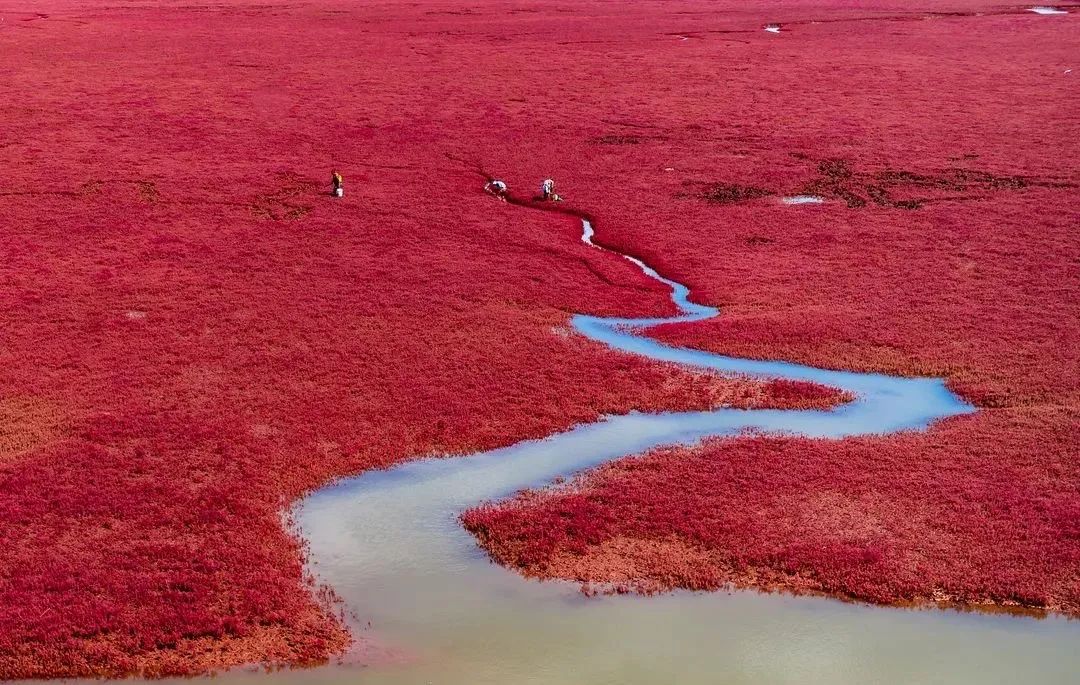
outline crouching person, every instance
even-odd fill
[[[508,192],[508,188],[506,183],[497,179],[493,179],[488,181],[484,188],[486,192],[501,200],[506,201]]]
[[[553,179],[548,178],[543,181],[541,187],[541,193],[543,201],[561,201],[561,197],[555,192],[555,185]]]

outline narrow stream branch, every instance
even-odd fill
[[[937,419],[975,411],[947,389],[942,379],[910,378],[822,369],[786,362],[742,359],[661,344],[642,333],[646,328],[663,323],[699,321],[720,315],[718,309],[691,302],[689,288],[663,276],[642,261],[596,244],[591,220],[582,217],[582,242],[634,263],[648,277],[668,285],[679,314],[661,318],[607,318],[576,314],[571,323],[579,334],[619,352],[720,373],[815,382],[848,391],[856,399],[832,410],[753,410],[735,409],[612,416],[545,438],[477,454],[412,461],[386,471],[370,472],[320,490],[305,501],[297,517],[304,535],[309,540],[314,572],[340,594],[357,617],[357,631],[370,620],[380,639],[419,653],[418,663],[429,664],[447,658],[463,670],[456,680],[438,667],[439,682],[530,682],[539,654],[572,661],[611,642],[656,645],[692,629],[706,635],[717,630],[715,600],[679,592],[664,597],[582,599],[572,583],[530,581],[491,563],[457,522],[460,512],[483,501],[501,499],[523,488],[540,486],[611,460],[666,445],[691,444],[708,437],[735,435],[747,430],[830,439],[922,429]],[[689,658],[712,664],[707,645]],[[417,672],[405,668],[400,682],[416,682]],[[654,622],[659,632],[626,621]],[[475,677],[479,673],[498,674],[494,680]],[[770,601],[754,595],[754,603]],[[385,682],[399,682],[392,673]]]

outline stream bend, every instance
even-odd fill
[[[332,586],[355,616],[352,626],[362,641],[368,624],[379,639],[416,655],[416,670],[390,671],[369,682],[416,682],[430,676],[441,682],[586,682],[580,676],[602,652],[619,656],[621,668],[637,659],[639,669],[610,682],[660,682],[677,673],[694,682],[688,664],[702,664],[701,682],[712,682],[723,651],[718,640],[737,624],[751,625],[808,598],[680,593],[648,598],[609,597],[582,599],[575,583],[530,581],[490,562],[457,520],[461,512],[486,500],[501,499],[521,489],[540,486],[602,463],[665,445],[693,443],[707,437],[733,435],[748,430],[831,439],[925,428],[935,420],[976,411],[935,378],[904,378],[815,368],[793,363],[742,359],[662,344],[644,335],[644,329],[660,323],[701,321],[718,315],[719,310],[691,302],[687,287],[661,275],[640,260],[595,244],[592,223],[583,219],[582,242],[631,261],[647,276],[668,285],[679,314],[664,318],[608,318],[576,314],[570,323],[579,334],[619,351],[717,373],[814,382],[849,391],[855,400],[830,410],[731,409],[610,416],[549,437],[476,454],[409,461],[389,470],[368,472],[320,490],[301,503],[296,519],[309,546],[313,570],[320,580]],[[788,617],[778,621],[769,639],[781,638],[806,622]],[[831,612],[850,611],[850,604],[817,599]]]

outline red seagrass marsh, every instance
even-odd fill
[[[466,540],[459,555],[507,584],[566,579],[589,594],[565,602],[684,602],[683,590],[761,589],[892,606],[1006,610],[1021,633],[1036,615],[1080,617],[1080,208],[1079,6],[1048,14],[987,2],[567,2],[132,2],[0,0],[0,647],[0,679],[203,675],[242,665],[317,666],[422,663],[482,683],[449,646],[423,647],[366,615],[365,585],[344,589],[296,519],[305,499],[340,481],[434,458],[444,462],[562,435],[607,417],[737,409],[785,412],[844,411],[856,395],[821,382],[731,375],[616,350],[580,332],[575,317],[674,317],[669,288],[618,254],[639,258],[720,316],[653,326],[642,333],[671,347],[867,374],[936,378],[976,411],[898,432],[830,438],[741,433],[619,455],[458,508],[444,523]],[[501,203],[481,190],[493,176],[508,182],[512,202]],[[559,206],[533,198],[549,176],[565,199]],[[344,197],[331,197],[331,170],[344,175]],[[370,538],[359,532],[352,544],[377,557]],[[582,241],[583,218],[596,230],[595,247]]]

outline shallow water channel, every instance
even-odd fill
[[[611,417],[558,435],[476,455],[418,461],[344,481],[310,496],[298,511],[298,522],[310,543],[315,572],[339,594],[355,617],[356,637],[373,640],[394,657],[369,666],[341,665],[271,674],[239,670],[218,676],[225,681],[328,683],[552,684],[783,683],[1075,683],[1080,673],[1080,622],[938,610],[907,610],[856,605],[828,599],[740,592],[700,593],[678,592],[652,597],[623,596],[583,597],[574,583],[530,581],[490,563],[456,519],[464,508],[653,447],[753,429],[829,438],[923,428],[936,419],[973,411],[936,379],[912,379],[817,369],[797,364],[743,360],[662,345],[640,334],[640,329],[660,322],[701,320],[717,315],[717,310],[689,302],[687,287],[664,278],[641,262],[625,255],[651,277],[669,285],[682,314],[668,319],[612,319],[576,315],[572,324],[580,334],[625,352],[721,372],[812,381],[846,389],[858,399],[833,411],[719,410]],[[585,221],[582,239],[592,246],[592,227]]]

